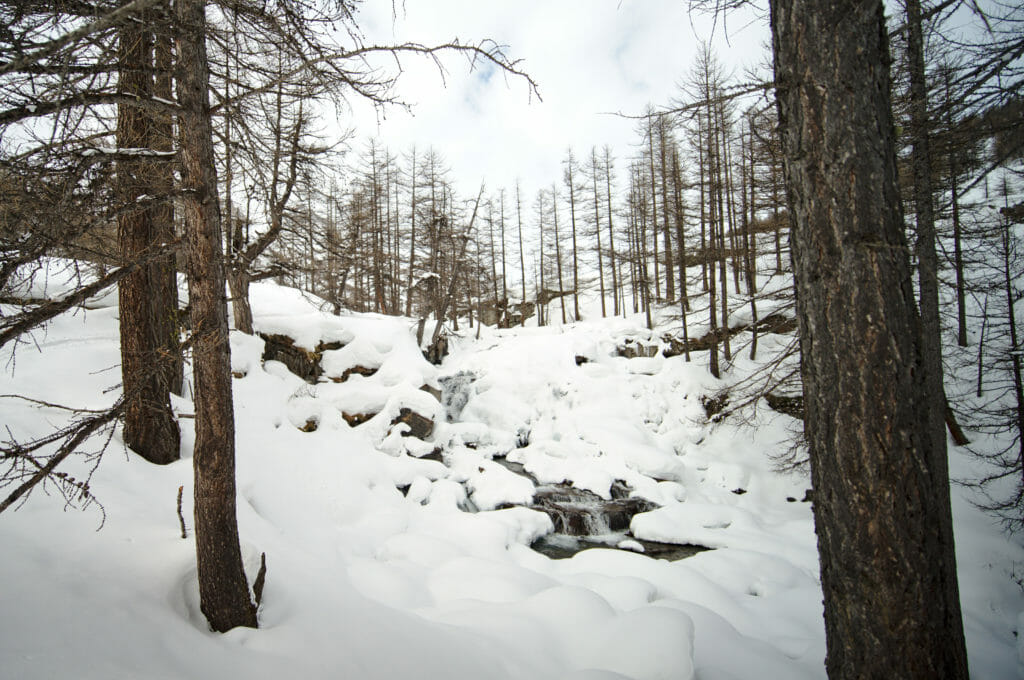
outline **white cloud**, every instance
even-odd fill
[[[688,16],[686,0],[520,0],[514,1],[396,0],[397,17],[392,21],[392,6],[386,2],[366,3],[357,18],[369,44],[410,41],[426,44],[443,43],[457,37],[464,42],[490,38],[505,46],[538,83],[543,101],[531,97],[524,81],[484,68],[471,73],[464,58],[444,57],[445,76],[427,59],[405,58],[402,63],[404,72],[397,92],[414,107],[412,114],[394,108],[377,127],[377,115],[366,106],[356,105],[354,124],[359,135],[376,135],[395,151],[432,145],[448,160],[460,191],[471,194],[482,177],[491,188],[511,187],[520,176],[526,197],[560,177],[560,162],[570,144],[583,156],[592,145],[611,145],[620,159],[632,153],[635,123],[612,113],[640,114],[647,103],[665,104],[675,95],[678,82],[690,69],[698,42],[712,35],[713,19],[705,16]],[[751,22],[749,15],[730,17],[727,37],[720,20],[713,36],[721,60],[738,68],[762,61],[762,46],[769,35],[763,21]]]

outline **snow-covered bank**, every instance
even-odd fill
[[[788,419],[762,407],[743,428],[731,418],[709,426],[699,398],[716,386],[699,360],[615,357],[618,341],[647,335],[639,319],[613,319],[556,327],[484,331],[480,339],[461,338],[442,367],[427,365],[415,346],[414,320],[367,315],[325,316],[295,291],[261,283],[252,289],[257,330],[289,334],[307,347],[338,340],[346,346],[322,352],[326,380],[309,386],[276,362],[261,362],[262,339],[232,335],[238,453],[239,525],[251,579],[263,551],[269,564],[259,629],[210,634],[199,611],[192,541],[180,539],[175,503],[179,485],[184,487],[186,521],[191,516],[191,418],[181,418],[183,460],[161,469],[125,453],[116,434],[90,486],[105,508],[105,525],[97,508],[66,512],[62,498],[37,492],[21,508],[0,515],[0,678],[283,678],[788,678],[823,678],[824,637],[816,550],[805,476],[773,473],[770,455],[784,449]],[[976,678],[1021,676],[1014,636],[1024,597],[1013,578],[1024,563],[1019,539],[1010,540],[954,486],[959,565],[971,667]],[[552,527],[545,514],[519,507],[490,510],[529,499],[533,484],[491,460],[505,454],[543,482],[567,481],[605,497],[616,479],[661,508],[634,517],[631,531],[640,538],[700,543],[717,549],[675,563],[617,550],[588,550],[566,560],[551,560],[528,547]],[[107,307],[63,316],[11,358],[4,349],[4,391],[91,409],[111,403],[119,380],[116,309]],[[2,400],[2,420],[19,440],[46,433],[66,415],[13,400]],[[391,422],[404,406],[436,419],[427,442],[401,436]],[[953,475],[977,463],[953,451]],[[449,386],[444,405],[419,388]],[[378,414],[355,428],[342,413]],[[376,372],[330,381],[356,365]],[[174,402],[180,415],[193,414],[190,400]],[[422,456],[441,447],[448,465]],[[300,430],[312,418],[316,431]]]

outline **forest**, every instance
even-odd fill
[[[67,509],[99,508],[102,524],[138,502],[127,489],[176,489],[181,532],[173,548],[150,535],[149,515],[101,530],[173,556],[161,576],[173,605],[147,604],[153,631],[188,620],[171,638],[186,645],[206,635],[196,666],[125,661],[119,673],[174,677],[230,672],[274,673],[287,665],[241,658],[249,647],[286,661],[303,652],[292,637],[335,630],[343,651],[312,653],[311,678],[344,671],[383,678],[407,674],[429,658],[429,677],[475,677],[500,657],[498,677],[749,677],[763,667],[791,677],[966,677],[1021,669],[1024,616],[1024,382],[1016,308],[1024,295],[1024,99],[1024,12],[1012,3],[904,0],[898,3],[690,2],[688,12],[717,17],[752,9],[772,37],[766,60],[738,71],[709,35],[696,41],[691,63],[674,64],[677,86],[640,110],[615,113],[632,127],[631,145],[549,148],[560,172],[504,186],[460,185],[442,147],[394,144],[343,119],[355,99],[381,113],[410,106],[401,89],[409,63],[426,63],[439,72],[497,73],[542,108],[544,87],[515,49],[488,38],[382,44],[364,39],[361,1],[138,0],[107,2],[12,0],[0,8],[0,345],[6,378],[1,399],[0,530],[31,559],[5,551],[0,600],[21,605],[41,627],[57,604],[14,598],[30,562],[75,593],[84,583],[48,573],[47,561],[101,550]],[[621,528],[587,526],[603,545],[539,564],[529,546],[569,533],[572,522],[543,503],[553,484],[630,508]],[[18,677],[47,677],[74,664],[33,665],[32,628],[0,647],[22,659]],[[294,584],[329,580],[302,570],[317,559],[348,576],[321,604]],[[574,638],[547,611],[607,609],[588,624]],[[372,621],[362,635],[335,628],[327,602]],[[723,647],[757,644],[735,660],[705,644],[701,628],[723,631]],[[764,637],[750,631],[787,619],[782,593],[799,605],[788,633]],[[655,559],[664,544],[708,550],[677,563]],[[391,659],[391,635],[418,649],[405,660]],[[65,357],[59,347],[96,337],[105,343]],[[525,632],[531,624],[552,631],[551,650]],[[599,642],[606,637],[625,651],[622,662]],[[438,541],[463,531],[461,552]],[[238,637],[240,627],[279,637]],[[707,580],[720,596],[693,594]],[[335,549],[304,538],[315,529]]]

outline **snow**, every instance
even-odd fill
[[[158,468],[125,451],[117,430],[90,484],[102,506],[71,511],[58,494],[36,491],[25,503],[0,515],[0,650],[2,678],[367,678],[510,678],[550,679],[824,678],[824,636],[816,545],[805,474],[775,472],[772,458],[786,449],[793,420],[760,407],[745,425],[732,416],[709,424],[699,399],[720,386],[699,360],[622,358],[615,349],[627,337],[657,343],[638,317],[620,318],[541,328],[491,329],[454,338],[451,355],[440,368],[425,363],[415,343],[415,319],[329,312],[313,297],[265,282],[251,286],[255,328],[262,333],[286,333],[311,352],[331,341],[345,346],[323,350],[324,381],[309,386],[276,361],[261,362],[263,340],[233,331],[231,338],[237,434],[238,522],[249,578],[266,552],[268,569],[259,629],[212,634],[199,610],[192,536],[191,452],[194,419],[181,417],[183,460]],[[1024,649],[1016,633],[1024,623],[1023,548],[973,505],[970,489],[952,486],[962,598],[972,673],[978,678],[1024,677]],[[114,403],[120,378],[116,294],[59,317],[16,350],[3,348],[4,392],[94,409]],[[551,560],[528,546],[553,529],[548,515],[527,508],[536,484],[494,460],[521,462],[540,484],[564,481],[607,498],[616,479],[661,507],[633,518],[630,535],[564,560]],[[5,398],[0,403],[7,438],[29,439],[66,422],[66,412]],[[638,539],[696,543],[716,549],[676,562],[650,558]],[[58,296],[78,284],[72,272],[54,266],[23,286],[37,296]],[[408,426],[391,424],[404,407],[433,419],[436,427],[426,441],[401,436]],[[967,477],[976,463],[951,447],[951,474]],[[181,539],[174,503],[182,486],[189,539]],[[181,416],[195,413],[188,395],[173,402]],[[766,356],[786,343],[764,336],[760,349]],[[333,382],[354,365],[377,371]],[[65,463],[69,474],[87,474],[83,458]],[[353,428],[341,412],[374,416]],[[421,388],[446,386],[442,403]],[[735,374],[750,370],[750,363],[737,358]],[[105,440],[96,436],[85,450],[100,449]],[[425,455],[442,450],[444,463]]]

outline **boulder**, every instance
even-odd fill
[[[297,345],[291,337],[281,334],[270,334],[258,333],[264,341],[263,361],[275,360],[281,362],[294,374],[307,382],[316,384],[323,372],[321,365],[321,360],[324,351],[338,349],[343,346],[340,342],[320,342],[315,350],[310,350]]]
[[[434,424],[433,420],[418,413],[409,408],[401,408],[398,415],[391,423],[392,426],[402,423],[408,424],[408,430],[402,433],[402,436],[412,436],[422,439],[426,439],[433,432]]]

